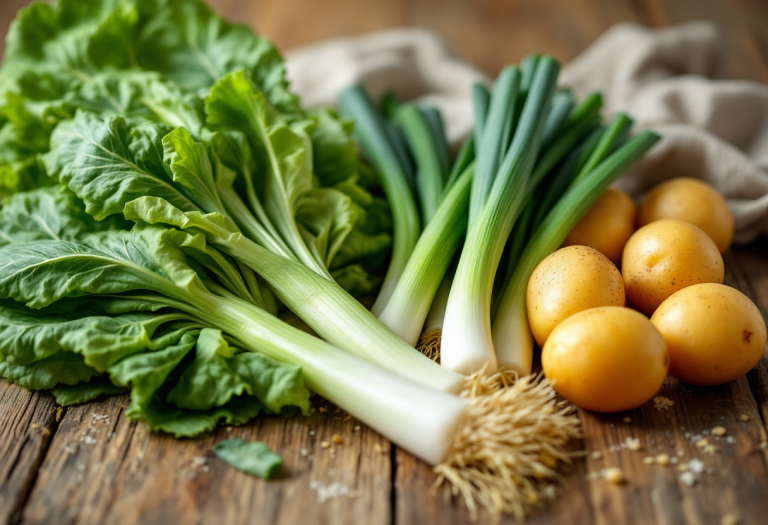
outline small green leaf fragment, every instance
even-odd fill
[[[270,479],[278,475],[282,468],[282,457],[271,450],[262,442],[248,442],[236,437],[218,443],[212,447],[212,451],[223,461],[242,471],[264,479]]]

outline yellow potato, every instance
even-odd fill
[[[654,221],[665,219],[679,220],[693,224],[701,229],[712,238],[721,253],[727,250],[732,241],[734,233],[734,218],[724,198],[710,185],[700,180],[682,177],[669,180],[656,186],[644,199],[639,210],[638,223],[641,227]]]
[[[625,246],[622,261],[622,270],[628,303],[650,316],[664,300],[677,291],[691,285],[705,283],[722,283],[724,276],[724,263],[721,255],[711,238],[700,229],[688,223],[670,220],[660,220],[646,225],[633,234]]]
[[[542,365],[546,376],[553,381],[554,388],[568,400],[583,408],[600,412],[615,412],[633,409],[651,399],[662,385],[667,374],[669,357],[663,337],[647,318],[634,310],[618,307],[600,307],[581,312],[570,317],[558,326],[549,337],[542,351]]]
[[[605,256],[595,249],[585,246],[571,246],[559,250],[550,255],[539,264],[530,278],[527,289],[527,311],[530,327],[539,346],[543,346],[548,336],[557,325],[570,316],[584,310],[600,306],[625,306],[624,284],[620,272]]]
[[[736,379],[754,367],[762,356],[766,343],[766,325],[759,310],[749,298],[739,291],[725,285],[708,283],[688,287],[675,293],[662,303],[651,318],[651,322],[656,326],[665,339],[670,355],[670,374],[683,382],[698,385],[717,385]]]
[[[636,218],[636,208],[631,198],[625,193],[617,188],[609,187],[606,191],[568,235],[563,246],[580,245],[591,246],[603,254],[615,264],[619,264],[624,246],[634,231]]]

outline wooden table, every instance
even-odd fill
[[[223,428],[203,439],[182,441],[149,432],[146,426],[130,423],[121,415],[129,400],[124,395],[76,407],[60,409],[49,394],[30,392],[0,380],[0,523],[143,523],[385,524],[470,523],[464,506],[429,492],[434,476],[429,468],[370,430],[332,410],[290,419],[263,417],[242,428]],[[575,447],[589,452],[566,471],[566,486],[555,503],[533,514],[528,523],[718,524],[726,517],[738,517],[745,524],[768,524],[768,450],[760,445],[768,440],[768,364],[765,357],[754,371],[730,384],[715,388],[687,388],[669,379],[661,393],[676,403],[668,411],[657,411],[650,403],[630,413],[604,416],[581,412],[585,438]],[[616,21],[637,21],[655,26],[702,18],[715,20],[723,30],[723,43],[737,50],[739,59],[725,65],[731,75],[768,82],[768,4],[763,0],[690,0],[663,2],[656,0],[416,0],[361,1],[349,0],[294,0],[268,1],[218,0],[212,3],[229,18],[253,25],[285,49],[324,38],[404,25],[426,26],[438,30],[450,40],[460,54],[491,74],[532,50],[553,53],[567,62]],[[286,469],[282,478],[268,483],[246,476],[211,457],[211,444],[235,436],[263,441],[283,455]],[[764,240],[726,253],[726,282],[748,294],[768,317],[768,241]],[[682,463],[700,457],[707,469],[692,487],[682,482],[675,466],[648,466],[642,458],[664,452]],[[587,477],[610,465],[623,468],[628,482],[620,487]],[[707,437],[720,448],[716,454],[705,455],[693,442],[716,425],[728,429],[726,437]],[[23,0],[4,0],[0,4],[0,28],[2,32]],[[320,447],[337,432],[345,441],[333,450]],[[639,438],[642,451],[620,447],[628,438]]]

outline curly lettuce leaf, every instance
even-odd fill
[[[126,388],[115,385],[103,376],[95,377],[88,381],[81,382],[74,385],[59,384],[50,390],[59,405],[63,407],[87,403],[103,395],[111,396],[127,392]]]
[[[110,376],[116,385],[131,385],[131,403],[126,413],[129,418],[147,422],[151,428],[171,433],[177,436],[195,436],[211,430],[221,421],[235,425],[244,423],[266,409],[277,414],[295,407],[309,413],[309,392],[304,385],[299,368],[278,363],[262,355],[243,351],[229,346],[218,330],[204,329],[198,334],[187,333],[177,345],[170,346],[158,352],[148,352],[129,357],[110,369]]]
[[[13,243],[41,240],[75,240],[88,233],[116,229],[126,229],[129,223],[121,217],[116,216],[104,221],[96,221],[86,213],[82,202],[71,192],[62,187],[52,186],[14,194],[0,211],[0,246]]]

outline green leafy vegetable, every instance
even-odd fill
[[[272,479],[280,474],[282,467],[282,458],[271,450],[263,442],[247,442],[239,438],[232,438],[218,443],[212,447],[212,451],[223,461],[243,472],[265,479]]]

